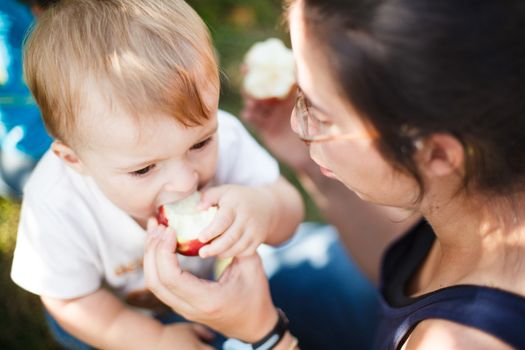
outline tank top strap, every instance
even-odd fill
[[[414,303],[409,306],[411,310],[410,314],[402,323],[396,332],[394,344],[397,349],[403,344],[410,333],[419,322],[429,319],[443,319],[477,329],[492,335],[497,338],[518,349],[525,349],[525,298],[509,292],[493,288],[471,285],[458,285],[439,290],[414,299]]]

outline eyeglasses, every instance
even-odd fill
[[[292,128],[302,141],[307,144],[331,141],[340,140],[365,139],[373,139],[377,135],[363,132],[341,133],[339,130],[334,124],[321,120],[313,113],[311,105],[301,89],[298,89],[298,93],[296,103],[292,115]]]

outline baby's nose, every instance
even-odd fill
[[[174,174],[170,176],[170,177],[164,186],[164,189],[169,192],[175,192],[181,194],[188,194],[192,193],[197,190],[198,184],[198,176],[197,172],[193,169],[181,169]]]

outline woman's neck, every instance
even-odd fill
[[[489,200],[458,195],[446,202],[438,203],[433,197],[433,207],[424,207],[423,213],[435,232],[437,239],[426,261],[419,274],[414,291],[426,292],[450,285],[467,283],[493,285],[508,289],[508,285],[512,284],[518,276],[523,276],[525,268],[519,269],[522,264],[508,264],[509,256],[516,261],[525,261],[525,211],[524,198],[504,199],[493,198]],[[522,286],[515,286],[517,292],[523,294],[525,290],[525,282]]]
[[[422,212],[432,226],[441,244],[452,249],[471,251],[475,249],[485,249],[507,241],[514,241],[516,235],[525,232],[525,196],[510,198],[492,198],[470,197],[459,195],[431,207],[427,206]]]

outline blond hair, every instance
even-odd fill
[[[95,81],[96,87],[110,104],[116,102],[127,111],[135,115],[146,112],[158,111],[168,114],[184,125],[189,126],[199,125],[209,119],[215,107],[206,102],[201,92],[202,88],[210,89],[218,95],[219,89],[219,74],[208,29],[192,8],[182,0],[64,0],[44,13],[37,23],[27,42],[24,55],[24,72],[26,80],[40,108],[47,128],[54,137],[68,143],[76,142],[78,119],[84,108],[87,82]]]

